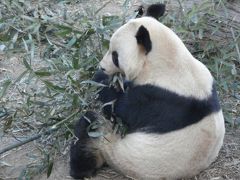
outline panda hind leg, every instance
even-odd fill
[[[70,150],[70,174],[73,178],[78,179],[82,179],[85,177],[90,177],[94,175],[95,175],[97,168],[101,167],[103,165],[104,161],[98,149],[93,147],[92,144],[93,144],[92,139],[88,136],[87,129],[90,123],[89,124],[88,120],[95,121],[97,117],[94,112],[88,111],[84,116],[80,118],[78,122],[76,123],[74,133],[78,140],[74,142],[72,142]]]

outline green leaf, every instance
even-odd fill
[[[8,113],[6,109],[7,108],[1,107],[0,108],[0,118],[4,117],[4,116],[8,115]]]
[[[16,33],[15,34],[12,39],[12,43],[15,44],[18,38],[18,32]]]
[[[76,42],[77,40],[75,36],[73,36],[71,40],[68,42],[67,47],[69,48],[73,46]]]
[[[28,70],[32,70],[32,69],[28,62],[27,62],[26,58],[23,58],[23,62],[25,66]]]
[[[235,64],[232,64],[232,68],[231,71],[232,75],[237,75],[237,70]]]
[[[51,76],[51,73],[50,72],[38,70],[39,71],[35,71],[35,74],[38,76],[42,77],[47,76]]]
[[[201,39],[202,41],[203,37],[203,29],[199,29],[199,31],[198,35],[199,39]]]
[[[84,33],[81,34],[80,38],[77,39],[76,47],[80,47],[80,45],[82,45],[90,36],[96,32],[93,28],[91,28],[87,29]]]
[[[51,82],[49,81],[45,80],[43,81],[47,87],[53,90],[61,92],[65,92],[65,88],[63,88],[59,86],[55,85]]]
[[[78,94],[74,94],[73,97],[72,105],[74,109],[78,108],[80,104],[79,97],[78,98],[79,95]]]
[[[118,23],[120,20],[119,16],[103,16],[102,18],[102,22],[103,26],[107,26],[111,25],[112,26],[114,24]]]
[[[74,69],[79,69],[79,57],[74,56],[72,60],[72,65]]]
[[[0,99],[2,99],[2,98],[5,94],[9,88],[11,84],[11,80],[8,79],[7,81],[6,79],[2,86],[2,88],[0,92]]]
[[[0,33],[0,41],[5,42],[7,42],[11,40],[11,36],[6,33],[7,34],[3,33],[5,34]]]
[[[21,80],[27,73],[29,70],[26,70],[20,74],[13,83],[14,84]]]
[[[34,42],[33,42],[31,34],[29,34],[29,38],[31,41],[31,45],[30,58],[31,61],[29,62],[32,62],[34,60],[35,48]]]
[[[21,15],[20,17],[26,20],[28,20],[32,22],[36,22],[36,19],[35,18],[24,15]]]
[[[79,84],[88,84],[101,87],[106,87],[106,85],[99,83],[96,82],[91,80],[85,80],[87,81],[83,81]]]
[[[26,51],[29,52],[29,49],[27,43],[24,38],[22,38],[24,46]]]
[[[65,37],[72,32],[72,29],[68,28],[69,29],[63,29],[56,33],[54,34],[61,36],[61,37]]]
[[[53,161],[50,161],[48,165],[47,174],[47,178],[49,178],[51,174],[53,166]]]
[[[55,25],[56,28],[58,28],[58,30],[55,34],[60,36],[65,37],[73,31],[73,29],[69,27],[62,25]]]

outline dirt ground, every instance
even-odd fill
[[[205,180],[208,179],[214,180],[231,179],[236,180],[240,179],[240,130],[227,127],[226,134],[223,146],[217,159],[208,169],[204,171],[193,179]],[[17,179],[20,174],[25,167],[35,161],[39,153],[36,147],[36,142],[32,142],[18,148],[10,151],[0,156],[0,179],[6,180],[10,180]],[[24,69],[20,57],[7,57],[0,53],[0,79],[10,76],[14,79],[25,70]],[[54,162],[52,174],[48,179],[51,180],[57,180],[72,179],[69,175],[69,158],[68,149],[60,156],[57,156],[56,161]],[[106,167],[101,170],[99,170],[96,177],[90,178],[92,180],[97,180],[114,179],[118,180],[129,179],[120,175],[114,171]],[[119,0],[117,1],[113,1],[104,8],[101,13],[120,13],[119,6],[123,1]],[[2,136],[0,133],[0,145],[1,149],[10,145],[18,141],[10,135],[6,135]],[[42,174],[33,179],[38,180],[43,180],[47,179],[47,174]],[[139,1],[135,1],[133,5],[137,7],[140,3]],[[85,5],[90,5],[95,1],[83,1],[88,3]],[[99,6],[108,1],[97,1],[98,3],[100,2]],[[72,11],[79,10],[74,7],[70,7]]]

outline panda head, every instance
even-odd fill
[[[107,75],[112,75],[118,72],[123,73],[127,77],[131,78],[135,77],[142,68],[147,58],[147,56],[151,51],[152,47],[152,43],[149,32],[144,26],[139,24],[132,20],[117,30],[113,35],[110,41],[109,48],[107,52],[100,63],[101,68]]]
[[[132,80],[137,77],[142,70],[146,65],[150,63],[149,60],[151,60],[153,56],[157,57],[159,53],[157,49],[161,40],[159,37],[159,33],[166,31],[165,27],[156,19],[163,14],[165,6],[160,4],[156,4],[150,6],[147,10],[146,17],[139,18],[130,20],[129,22],[119,28],[113,35],[110,40],[109,48],[107,52],[103,58],[100,63],[100,67],[106,74],[111,75],[119,72],[125,75],[127,80]],[[155,13],[158,9],[161,13]],[[161,43],[167,43],[164,39]]]

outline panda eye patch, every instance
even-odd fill
[[[112,60],[115,66],[119,68],[118,54],[116,51],[113,51],[112,54]]]

